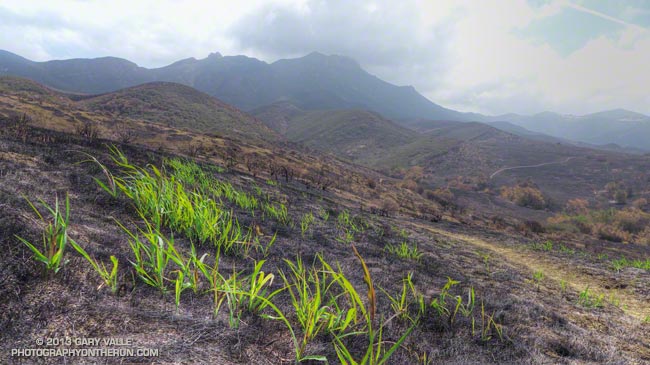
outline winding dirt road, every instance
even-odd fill
[[[569,157],[562,161],[549,162],[533,165],[518,166],[501,168],[490,175],[490,179],[491,179],[500,173],[505,171],[517,169],[528,168],[533,168],[540,167],[548,165],[557,164],[562,164],[567,162],[577,157],[573,156]]]

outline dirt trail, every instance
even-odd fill
[[[569,262],[558,263],[556,258],[549,257],[542,252],[519,250],[471,236],[450,232],[419,224],[415,224],[419,227],[443,236],[468,243],[482,250],[486,250],[498,255],[500,259],[524,272],[528,271],[532,274],[536,271],[543,271],[546,280],[552,280],[559,284],[562,280],[566,281],[567,288],[579,292],[583,291],[588,285],[592,294],[604,294],[606,299],[613,295],[620,300],[620,307],[625,309],[626,314],[642,320],[650,316],[650,303],[637,297],[633,294],[623,290],[606,288],[603,282],[592,276],[580,271],[580,265],[573,265]]]
[[[495,176],[502,172],[506,171],[511,170],[526,168],[533,168],[545,166],[555,164],[562,164],[567,162],[571,160],[572,159],[576,158],[574,155],[573,157],[569,157],[564,160],[561,161],[549,162],[533,165],[518,166],[501,168],[490,175],[489,179],[491,179]]]

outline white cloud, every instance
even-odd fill
[[[270,61],[317,51],[347,55],[356,59],[372,73],[395,84],[411,84],[435,102],[462,110],[499,114],[512,111],[525,113],[552,110],[569,113],[583,113],[619,107],[650,113],[647,87],[650,83],[650,34],[646,29],[629,22],[627,13],[639,14],[647,10],[631,7],[623,15],[607,14],[593,10],[583,3],[555,0],[537,8],[523,0],[476,1],[472,0],[408,0],[402,1],[376,0],[359,2],[303,0],[201,1],[118,0],[113,2],[56,0],[37,2],[0,0],[0,47],[35,60],[58,58],[113,56],[126,58],[146,67],[161,66],[186,57],[204,57],[215,50],[225,54],[244,54]],[[537,20],[557,15],[568,7],[625,26],[620,34],[594,38],[567,56],[562,56],[549,44],[523,38],[515,32]]]
[[[11,1],[0,1],[0,48],[15,51],[26,57],[38,60],[47,60],[53,58],[104,56],[109,55],[126,58],[145,66],[161,66],[179,59],[193,56],[204,57],[215,51],[230,54],[239,52],[231,38],[226,36],[226,29],[244,14],[260,6],[263,2],[259,0],[242,2],[230,1],[165,1],[145,0],[85,1],[51,0],[45,2]],[[301,3],[293,0],[278,0],[274,3]]]
[[[454,46],[449,56],[455,59],[443,83],[426,92],[430,97],[438,102],[462,109],[499,114],[509,112],[529,113],[544,110],[553,110],[568,113],[587,113],[612,108],[624,107],[648,113],[650,108],[647,104],[647,86],[650,79],[650,72],[645,65],[650,64],[650,37],[647,30],[629,23],[619,37],[602,36],[590,41],[580,49],[564,58],[546,43],[536,44],[515,35],[512,31],[538,18],[558,13],[566,2],[556,2],[536,11],[526,5],[525,1],[507,1],[508,6],[491,6],[493,2],[472,3],[454,31]]]

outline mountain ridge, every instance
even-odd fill
[[[215,52],[202,59],[186,58],[158,68],[145,68],[125,59],[115,57],[81,58],[35,62],[10,52],[0,50],[0,75],[12,75],[31,79],[58,90],[77,93],[100,94],[151,82],[163,81],[184,84],[215,97],[242,110],[249,111],[278,102],[286,101],[304,110],[342,110],[357,109],[373,111],[404,126],[413,120],[443,120],[467,122],[508,122],[531,131],[558,138],[596,145],[616,144],[622,147],[650,151],[650,141],[642,137],[650,134],[650,116],[622,109],[608,110],[579,116],[545,112],[529,115],[507,114],[492,116],[457,111],[435,104],[411,86],[398,86],[385,81],[365,71],[359,63],[349,57],[312,52],[302,57],[282,59],[269,63],[245,55],[225,56]]]
[[[464,114],[435,104],[420,94],[411,86],[396,86],[368,73],[355,61],[347,57],[313,52],[300,58],[284,59],[269,63],[247,56],[224,56],[214,53],[203,59],[187,58],[159,68],[145,68],[123,58],[109,57],[36,62],[3,50],[0,56],[0,74],[24,77],[64,91],[98,94],[113,91],[148,82],[164,81],[181,83],[207,93],[239,108],[249,110],[283,100],[288,100],[304,109],[347,109],[352,108],[373,110],[389,118],[405,118],[416,117],[468,119]],[[312,72],[318,69],[322,75]]]

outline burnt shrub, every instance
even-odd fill
[[[547,203],[542,193],[538,188],[531,186],[516,186],[512,187],[501,187],[500,196],[520,206],[538,210],[543,209],[547,207]]]

